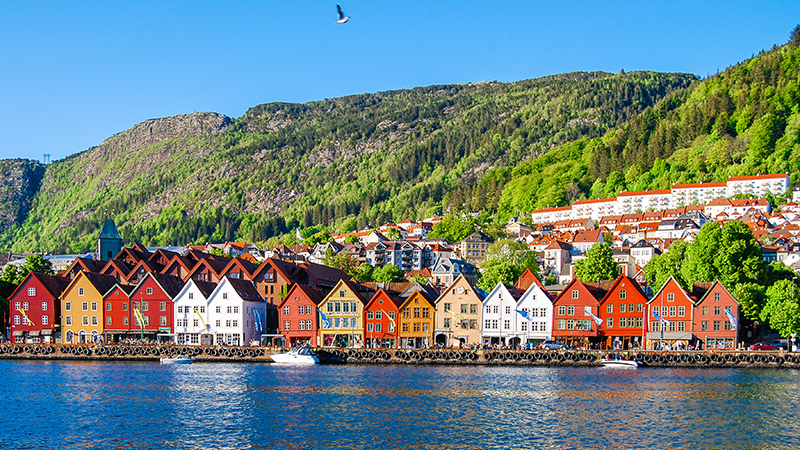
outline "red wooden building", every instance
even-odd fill
[[[319,323],[317,309],[322,297],[311,287],[295,283],[290,288],[284,299],[278,306],[278,315],[279,333],[285,336],[286,344],[292,347],[304,345],[309,345],[315,347],[319,347]]]
[[[398,335],[397,324],[399,316],[399,306],[405,299],[399,297],[397,292],[390,293],[383,288],[379,288],[375,295],[368,301],[364,308],[365,324],[365,342],[367,347],[374,348],[398,348]]]
[[[134,315],[129,321],[131,338],[137,337],[155,341],[161,336],[163,340],[171,340],[173,325],[173,304],[172,300],[183,288],[184,282],[178,278],[173,276],[150,272],[146,272],[139,283],[129,294],[130,303],[129,308]],[[135,319],[136,311],[140,312],[144,322],[143,326]]]
[[[647,298],[636,281],[624,275],[620,275],[599,303],[599,316],[603,321],[599,333],[607,349],[618,349],[643,348],[644,336],[644,313]]]
[[[688,348],[693,338],[692,328],[694,305],[694,300],[679,284],[674,277],[670,277],[664,285],[648,302],[646,320],[648,328],[646,336],[648,349],[660,349],[669,348],[676,350]]]
[[[15,343],[53,343],[59,334],[61,317],[59,296],[69,283],[69,279],[58,276],[45,275],[31,272],[9,297],[10,315],[11,341]]]
[[[603,288],[614,282],[585,283],[574,277],[573,279],[554,301],[553,322],[553,339],[563,342],[575,348],[585,348],[600,345],[599,332],[596,322],[586,311],[598,316],[599,312],[599,301],[608,290]]]
[[[124,285],[118,283],[110,290],[105,295],[103,299],[104,307],[104,326],[103,331],[105,335],[105,342],[109,343],[120,342],[125,339],[134,337],[133,328],[132,324],[136,323],[130,299],[130,294],[136,286]]]
[[[694,283],[693,292],[697,299],[694,309],[693,320],[693,336],[702,342],[701,347],[709,349],[733,349],[737,347],[739,340],[740,304],[733,296],[718,280],[712,283]],[[729,310],[734,320],[727,314],[725,310]]]

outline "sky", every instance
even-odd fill
[[[269,102],[305,102],[349,95],[441,84],[493,81],[509,82],[575,71],[644,70],[693,73],[705,77],[788,40],[789,33],[800,21],[800,1],[710,1],[706,2],[640,1],[425,1],[339,0],[350,22],[336,25],[336,2],[315,0],[261,1],[113,1],[36,1],[4,2],[0,14],[0,158],[42,159],[47,152],[53,161],[101,144],[103,140],[148,119],[206,110],[240,118],[250,107]]]

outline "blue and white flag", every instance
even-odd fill
[[[733,330],[737,330],[737,321],[735,317],[730,310],[726,308],[724,311],[727,315],[731,324]]]
[[[585,314],[591,317],[596,323],[598,327],[602,324],[604,320],[598,317],[592,313],[590,309],[585,309]]]
[[[528,313],[527,311],[523,310],[516,309],[515,311],[519,313],[525,320],[532,321],[532,319]]]
[[[261,332],[263,332],[263,328],[260,315],[259,310],[254,308],[253,311],[255,318],[256,331]]]
[[[653,316],[660,322],[664,324],[669,325],[671,324],[671,322],[659,316],[659,315],[654,309],[653,311]]]
[[[323,312],[317,308],[316,310],[318,311],[322,319],[322,328],[325,329],[331,328],[331,324],[329,320]]]

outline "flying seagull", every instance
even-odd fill
[[[339,20],[335,23],[338,24],[343,24],[347,22],[349,20],[350,16],[344,16],[344,14],[339,4],[337,3],[338,16]]]

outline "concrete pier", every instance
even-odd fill
[[[800,368],[800,353],[764,351],[686,351],[680,352],[571,350],[565,351],[521,350],[490,350],[426,349],[405,350],[401,349],[316,349],[322,363],[337,364],[430,364],[453,365],[514,365],[537,366],[599,366],[601,359],[605,357],[634,360],[642,367],[679,367],[696,368],[709,367],[732,368]],[[270,363],[269,355],[280,352],[280,348],[262,347],[229,347],[102,345],[18,344],[1,344],[0,349],[0,359],[112,361],[156,361],[160,358],[181,355],[189,356],[200,362],[249,362]]]

